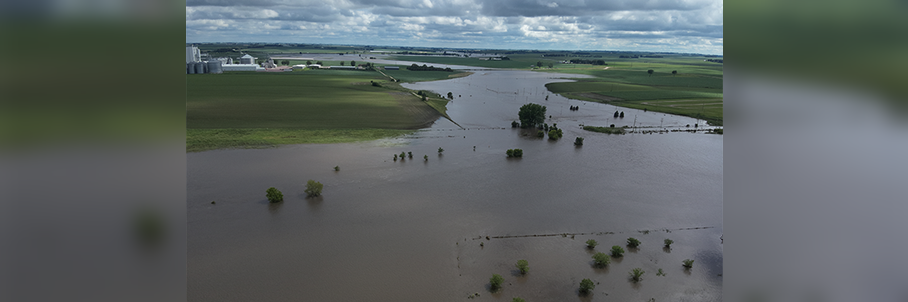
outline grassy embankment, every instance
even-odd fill
[[[595,77],[590,79],[580,79],[576,82],[564,83],[551,83],[545,86],[551,91],[575,99],[612,104],[623,107],[649,110],[704,119],[711,125],[719,126],[723,124],[723,99],[722,64],[702,61],[707,57],[699,56],[660,54],[664,58],[620,58],[621,55],[629,55],[633,53],[601,53],[589,52],[584,56],[574,56],[568,52],[546,52],[544,53],[529,53],[507,54],[511,61],[485,61],[473,58],[413,56],[398,56],[393,59],[442,64],[450,64],[482,67],[531,69],[549,72],[584,74]],[[602,60],[609,65],[567,64],[560,63],[571,59]],[[543,54],[566,54],[566,56],[543,57]],[[538,62],[543,62],[543,68],[531,68]],[[651,76],[646,71],[651,69],[655,71]],[[548,63],[552,63],[553,68],[548,68]],[[677,75],[672,75],[671,71],[677,71]]]
[[[446,100],[437,98],[424,102],[377,72],[336,70],[308,70],[282,73],[236,72],[217,75],[187,75],[187,151],[191,152],[225,148],[264,148],[283,144],[352,142],[402,135],[426,126],[444,114]],[[384,87],[371,86],[370,81],[380,82]],[[427,80],[436,78],[425,76],[415,76]]]

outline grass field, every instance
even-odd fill
[[[435,108],[444,108],[444,101],[432,99],[428,104],[398,86],[376,87],[371,85],[370,81],[386,82],[387,78],[376,72],[324,70],[317,71],[270,73],[239,72],[216,75],[187,75],[187,150],[197,151],[215,148],[269,146],[286,143],[307,143],[342,142],[374,139],[379,137],[394,136],[426,126],[443,114]]]
[[[675,58],[620,59],[609,62],[607,66],[595,66],[587,64],[566,64],[558,65],[553,69],[543,71],[583,74],[595,77],[590,79],[580,79],[576,82],[552,83],[545,85],[549,90],[570,98],[603,103],[608,103],[630,108],[643,109],[704,119],[711,125],[719,126],[723,124],[723,85],[721,64],[703,62],[703,58],[691,57],[679,57]],[[654,70],[652,76],[646,71]],[[678,71],[675,76],[671,71]]]

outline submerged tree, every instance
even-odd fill
[[[281,192],[275,188],[271,187],[266,190],[266,198],[270,201],[268,202],[274,203],[279,202],[283,200],[283,196]]]
[[[518,260],[516,266],[519,270],[521,274],[526,274],[528,271],[528,261],[526,260]]]
[[[627,245],[630,247],[634,248],[638,247],[641,243],[638,239],[631,237],[627,239]]]
[[[490,287],[492,291],[494,291],[500,289],[502,284],[504,280],[503,277],[497,274],[493,274],[493,275],[490,279]]]
[[[639,268],[634,268],[633,270],[629,272],[630,275],[632,280],[636,282],[638,282],[642,280],[642,275],[646,272]]]
[[[537,125],[542,123],[545,119],[546,107],[533,103],[529,103],[531,104],[526,104],[520,107],[518,115],[522,126],[527,127],[533,127]]]
[[[595,287],[595,286],[594,282],[589,279],[583,279],[580,283],[580,292],[583,294],[587,294],[592,291]]]
[[[312,180],[308,180],[307,183],[306,188],[304,191],[307,195],[307,197],[312,197],[319,196],[321,193],[324,185],[319,182]]]
[[[592,258],[594,259],[594,263],[599,267],[603,267],[607,266],[610,262],[610,257],[606,254],[601,252],[597,252],[599,253],[594,254]]]

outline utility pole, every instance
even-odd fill
[[[634,130],[635,134],[636,132],[636,122],[637,116],[635,113],[634,126],[633,124]]]

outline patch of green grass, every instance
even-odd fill
[[[196,152],[210,150],[230,148],[270,148],[286,144],[295,144],[314,143],[318,144],[337,143],[345,143],[372,140],[409,134],[415,130],[375,129],[305,129],[283,128],[253,128],[249,129],[186,129],[186,138],[187,152]]]

